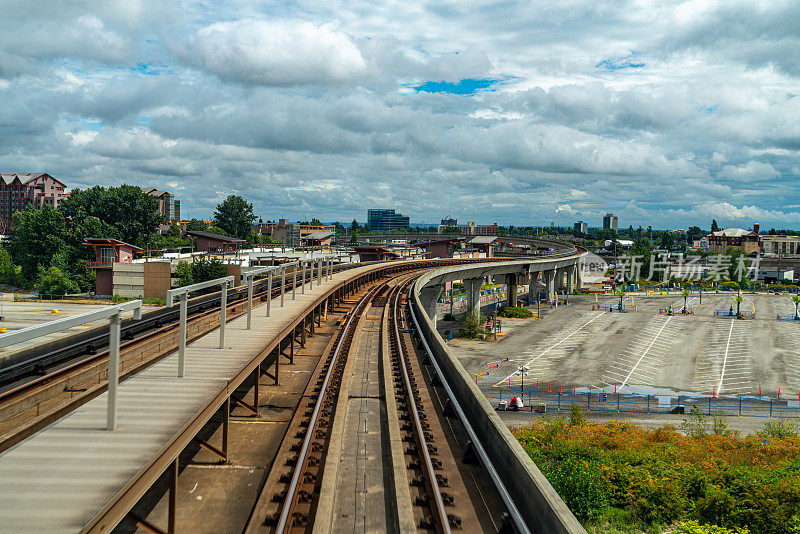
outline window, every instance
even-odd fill
[[[114,263],[114,252],[113,248],[102,248],[100,251],[100,261],[103,263]]]

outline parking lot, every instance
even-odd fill
[[[498,342],[453,339],[450,343],[465,367],[482,387],[519,387],[524,379],[526,387],[560,387],[563,391],[593,389],[631,393],[645,393],[654,389],[684,393],[724,396],[759,395],[781,396],[787,399],[800,399],[800,321],[776,321],[777,314],[793,315],[795,305],[784,295],[745,294],[739,311],[755,314],[755,319],[734,319],[726,317],[731,308],[736,311],[733,294],[703,294],[701,302],[698,295],[691,295],[687,308],[692,314],[682,315],[684,300],[681,294],[626,297],[624,303],[636,310],[626,313],[592,310],[593,305],[615,307],[620,299],[609,296],[589,296],[571,297],[569,306],[543,310],[541,320],[504,319],[504,335]],[[522,377],[518,370],[519,366],[529,367]],[[671,305],[676,315],[663,314]]]

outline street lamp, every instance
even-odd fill
[[[525,394],[524,393],[524,377],[526,376],[527,372],[530,368],[527,366],[518,366],[518,370],[515,374],[520,376],[521,378],[521,393]]]

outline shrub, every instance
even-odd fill
[[[749,534],[750,531],[746,527],[730,529],[713,525],[701,525],[698,521],[690,520],[679,524],[672,534]]]
[[[470,339],[485,339],[489,332],[483,327],[483,317],[479,314],[474,314],[472,309],[469,309],[461,322],[461,329],[458,334],[458,337]]]
[[[765,423],[765,429],[759,433],[760,436],[769,438],[782,439],[790,437],[796,437],[800,436],[800,432],[797,423],[783,418],[779,418],[775,419],[771,418]]]
[[[694,438],[705,436],[708,432],[708,426],[707,417],[695,404],[691,410],[688,418],[683,419],[680,426],[683,433]]]
[[[451,313],[447,313],[443,315],[442,320],[445,321],[451,322],[456,320],[456,316]]]
[[[577,403],[572,403],[570,410],[569,417],[569,426],[581,426],[585,424],[586,420],[585,416],[580,409]]]
[[[518,307],[500,307],[497,312],[499,316],[513,318],[530,318],[534,316],[532,312],[524,308]]]
[[[60,296],[72,293],[77,293],[79,289],[76,283],[63,271],[58,267],[52,266],[46,269],[40,268],[35,284],[37,291],[42,295]]]

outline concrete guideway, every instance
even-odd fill
[[[554,272],[560,268],[574,269],[582,251],[570,256],[558,259],[530,259],[517,262],[501,262],[496,265],[486,264],[478,266],[450,267],[439,268],[420,277],[412,292],[412,311],[425,344],[429,349],[435,366],[464,424],[475,431],[471,435],[476,441],[474,445],[478,455],[508,506],[517,530],[546,533],[580,533],[585,531],[560,497],[513,436],[436,330],[434,321],[435,303],[443,282],[461,279],[479,278],[501,274],[523,274],[535,272]]]

